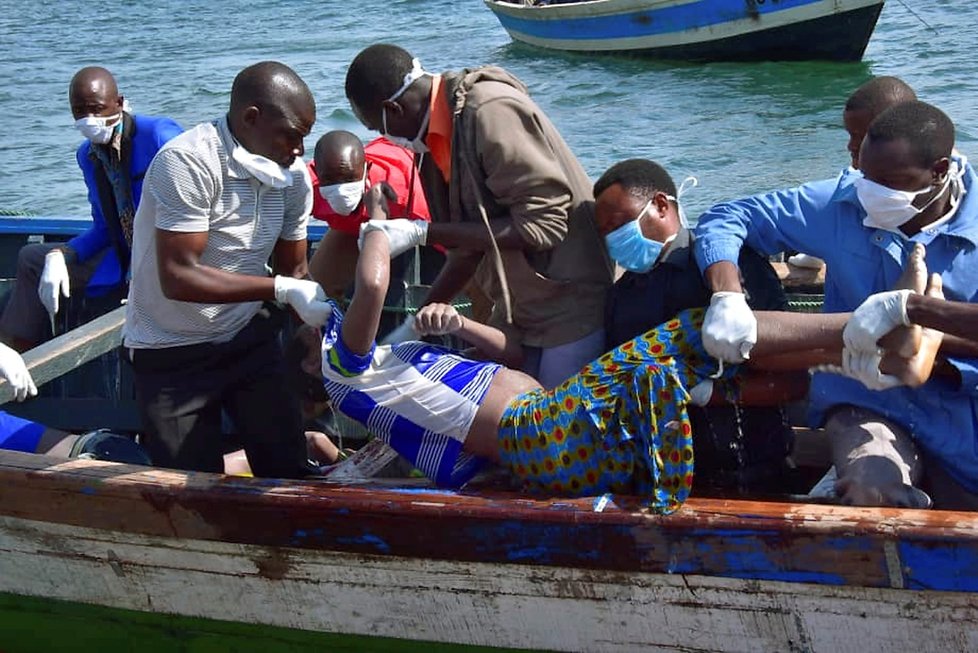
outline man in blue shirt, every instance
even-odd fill
[[[744,300],[735,261],[744,242],[767,254],[790,248],[826,259],[825,310],[831,312],[852,311],[870,295],[892,286],[916,242],[927,246],[927,268],[940,274],[947,299],[971,302],[978,300],[978,198],[973,190],[978,179],[963,157],[953,154],[954,126],[943,112],[923,102],[910,102],[888,109],[873,122],[862,145],[859,158],[861,173],[846,171],[839,178],[717,205],[702,216],[697,230],[696,257],[713,294],[704,325],[704,346],[712,355],[733,363],[747,358],[756,339],[756,321]],[[937,478],[960,486],[958,494],[978,493],[978,346],[950,335],[943,340],[940,361],[930,382],[915,391],[899,387],[877,392],[840,375],[816,374],[811,389],[812,420],[826,426],[839,479],[836,488],[844,501],[870,505],[921,505],[929,502],[915,486],[922,480],[924,466],[933,485]]]
[[[152,159],[163,144],[182,132],[182,128],[170,118],[135,115],[127,112],[113,76],[105,67],[84,67],[73,76],[69,89],[69,100],[76,126],[87,139],[77,149],[76,158],[84,177],[92,210],[93,226],[67,243],[27,245],[19,254],[15,285],[8,304],[0,318],[0,334],[16,349],[24,351],[49,338],[53,321],[59,310],[62,297],[69,298],[71,291],[98,297],[124,285],[128,274],[132,236],[132,221],[140,198],[143,177]]]

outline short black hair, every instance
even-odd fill
[[[594,185],[593,193],[596,198],[611,186],[618,183],[630,194],[650,200],[656,192],[661,191],[672,197],[676,197],[676,185],[666,170],[656,162],[645,159],[628,159],[612,165],[598,180]]]
[[[893,76],[880,76],[869,80],[856,89],[850,96],[845,105],[845,111],[866,111],[875,117],[887,109],[901,103],[916,101],[917,97],[913,89],[905,81]]]
[[[287,388],[301,399],[318,403],[329,401],[329,396],[325,389],[322,378],[310,374],[303,369],[303,362],[309,353],[309,347],[297,332],[288,340],[283,353],[283,363],[285,371],[285,383]],[[303,324],[299,329],[306,328]]]
[[[908,141],[915,164],[923,168],[929,168],[940,159],[950,157],[954,146],[955,134],[954,125],[948,116],[938,108],[923,102],[915,101],[896,105],[877,116],[870,125],[866,137],[868,141],[881,142],[889,142],[902,139]]]
[[[399,46],[381,43],[372,45],[361,51],[349,66],[345,81],[345,92],[348,99],[353,106],[366,111],[379,110],[381,103],[395,93],[403,85],[404,77],[413,69],[413,56],[407,51]]]
[[[307,103],[314,108],[315,104],[311,91],[298,74],[285,64],[273,61],[264,61],[249,66],[238,73],[232,84],[230,106],[233,113],[250,106],[256,106],[264,110],[270,108],[286,114],[296,101]]]

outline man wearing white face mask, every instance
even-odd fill
[[[858,160],[862,173],[717,205],[703,215],[697,229],[696,258],[714,295],[704,325],[704,343],[712,355],[735,362],[749,355],[757,324],[745,303],[735,261],[744,242],[767,254],[789,248],[827,260],[825,312],[839,312],[855,310],[869,295],[889,289],[916,243],[926,246],[928,269],[941,275],[947,297],[975,303],[978,293],[978,197],[975,172],[963,157],[954,153],[954,126],[939,109],[921,102],[907,102],[886,110],[873,121],[862,143]],[[918,484],[956,483],[956,492],[934,491],[935,496],[978,493],[978,431],[974,419],[978,405],[978,345],[946,335],[931,382],[914,391],[901,387],[875,392],[853,380],[834,374],[816,374],[811,384],[812,425],[825,424],[839,478],[836,488],[845,502],[881,505],[919,505],[909,488]],[[855,354],[871,346],[849,329],[846,348]]]
[[[391,238],[395,254],[419,245],[442,245],[448,249],[448,258],[425,302],[450,302],[471,280],[493,303],[491,324],[512,332],[525,348],[525,370],[548,387],[557,385],[602,351],[604,340],[602,318],[606,291],[613,281],[613,266],[594,224],[591,181],[546,114],[532,101],[525,86],[507,71],[491,66],[436,75],[425,72],[420,62],[399,46],[378,44],[359,52],[347,71],[346,94],[361,123],[394,141],[411,147],[423,160],[418,164],[433,221],[369,221],[364,230],[383,229]]]
[[[69,86],[69,100],[76,127],[86,139],[77,149],[76,157],[87,187],[93,222],[92,227],[65,243],[32,244],[23,248],[18,258],[17,281],[0,321],[0,333],[16,349],[24,351],[51,337],[53,320],[69,296],[101,296],[125,286],[129,268],[133,217],[138,206],[144,176],[151,160],[165,143],[183,131],[172,119],[129,113],[112,74],[102,67],[84,67],[74,75]]]
[[[310,275],[334,298],[341,299],[352,282],[358,258],[357,238],[361,224],[368,218],[362,200],[367,189],[381,182],[387,183],[398,197],[390,203],[390,217],[430,221],[427,202],[415,166],[412,152],[383,138],[377,138],[364,146],[357,136],[347,131],[337,130],[323,135],[315,145],[314,160],[308,165],[314,191],[312,216],[329,223],[329,229],[310,261]]]
[[[605,317],[606,349],[610,350],[672,318],[684,310],[708,306],[711,294],[703,282],[693,256],[693,237],[680,213],[679,202],[691,177],[678,189],[667,171],[655,162],[643,159],[631,159],[614,164],[595,182],[595,215],[599,231],[604,235],[610,254],[626,271],[609,292]],[[790,444],[791,432],[780,407],[698,406],[688,408],[693,430],[698,486],[723,491],[779,492],[784,490],[785,460]],[[741,251],[738,262],[753,310],[786,311],[788,304],[779,279],[767,259],[746,246]],[[711,397],[712,383],[701,387],[706,402]],[[807,377],[794,384],[803,394]],[[749,375],[743,374],[743,385],[753,380]],[[795,379],[778,379],[783,383]]]
[[[307,473],[305,441],[297,398],[287,389],[278,334],[287,314],[270,302],[282,303],[310,325],[323,325],[331,312],[322,288],[307,277],[306,223],[312,204],[312,190],[302,158],[304,141],[315,120],[315,103],[307,86],[292,69],[278,62],[262,62],[243,69],[234,80],[227,115],[194,128],[164,146],[149,168],[133,241],[133,277],[127,307],[124,343],[135,374],[136,394],[144,426],[145,446],[156,464],[175,468],[219,472],[223,470],[222,411],[232,419],[255,475],[293,477]],[[265,271],[270,262],[274,277]]]

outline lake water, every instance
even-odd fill
[[[241,68],[258,60],[275,59],[289,64],[307,81],[317,100],[318,118],[306,148],[329,129],[344,128],[369,136],[351,114],[342,89],[346,67],[359,50],[373,42],[395,42],[414,52],[430,71],[492,63],[503,66],[523,79],[594,178],[618,159],[641,156],[658,160],[678,179],[690,173],[699,177],[702,186],[685,199],[691,216],[715,201],[833,175],[848,162],[840,109],[851,90],[873,75],[892,74],[906,79],[923,99],[942,107],[958,125],[959,147],[968,154],[978,133],[978,81],[968,61],[978,36],[978,3],[955,0],[888,1],[863,62],[851,64],[820,63],[676,64],[625,58],[554,54],[513,43],[481,0],[361,0],[355,3],[270,0],[258,3],[129,0],[99,5],[70,2],[25,3],[0,0],[0,210],[27,211],[43,215],[85,215],[88,211],[85,189],[73,155],[81,136],[73,129],[66,90],[72,74],[82,65],[102,64],[114,72],[122,90],[137,112],[169,115],[188,127],[224,113],[232,79]]]

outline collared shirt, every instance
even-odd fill
[[[440,75],[434,75],[432,78],[429,125],[425,143],[429,149],[432,159],[436,164],[446,182],[450,182],[451,174],[451,151],[453,132],[453,118],[446,94],[446,85]]]
[[[458,486],[468,481],[481,468],[481,461],[462,451],[470,427],[495,375],[502,367],[497,363],[469,360],[448,349],[420,342],[406,342],[391,346],[374,346],[367,354],[359,355],[349,350],[341,339],[343,313],[334,302],[330,320],[323,329],[322,350],[322,370],[325,388],[336,408],[349,417],[361,423],[439,485]]]
[[[156,244],[156,229],[184,233],[207,232],[208,242],[200,258],[200,264],[243,275],[267,276],[266,265],[278,240],[305,240],[306,226],[312,203],[312,192],[305,163],[297,157],[291,168],[293,185],[279,190],[262,184],[229,155],[236,145],[225,118],[198,126],[168,142],[152,162],[146,176],[143,197],[136,216],[133,242],[132,281],[128,297],[124,338],[126,346],[133,348],[160,348],[231,340],[251,319],[261,307],[261,301],[213,304],[168,300],[160,285]]]
[[[954,219],[934,229],[925,229],[910,238],[862,225],[866,214],[859,202],[853,182],[858,175],[847,171],[835,179],[811,183],[793,189],[755,196],[714,206],[699,219],[695,253],[701,270],[718,261],[734,261],[743,242],[768,255],[790,248],[826,260],[825,312],[844,312],[856,309],[870,294],[892,289],[915,242],[927,246],[927,270],[941,274],[947,300],[978,302],[978,177],[972,167],[966,164],[964,179],[966,193]],[[925,451],[939,459],[956,480],[973,492],[978,491],[978,360],[952,357],[947,360],[960,372],[961,385],[936,377],[918,389],[898,388],[880,392],[870,390],[858,382],[838,375],[819,374],[813,379],[810,398],[813,424],[823,424],[828,409],[838,404],[851,404],[877,412],[909,429]]]
[[[380,137],[367,144],[364,149],[367,166],[367,188],[381,182],[388,183],[397,195],[397,201],[390,203],[391,217],[430,220],[430,215],[420,178],[415,166],[413,152]],[[337,214],[318,191],[319,181],[314,162],[310,161],[308,165],[312,185],[314,190],[312,216],[328,223],[330,228],[358,236],[360,225],[368,219],[363,202],[349,216]]]

